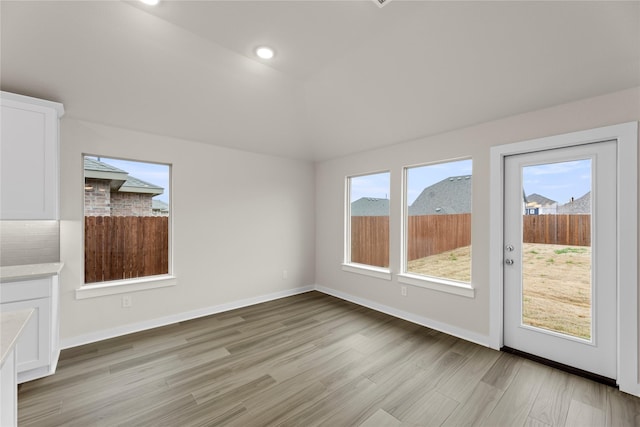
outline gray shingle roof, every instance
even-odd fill
[[[563,205],[558,206],[557,211],[558,214],[591,214],[591,192],[587,192],[586,194],[579,198],[574,200],[573,202],[569,202]]]
[[[389,216],[389,199],[373,198],[363,197],[351,203],[351,216]]]
[[[136,192],[158,195],[164,193],[164,188],[129,175],[128,172],[103,162],[93,159],[84,157],[84,170],[96,172],[92,175],[85,172],[85,176],[97,177],[111,180],[111,191]]]
[[[107,172],[122,173],[127,174],[127,172],[125,171],[105,163],[92,159],[85,157],[84,160],[84,170],[91,170],[96,171]]]
[[[414,215],[452,214],[467,213],[471,213],[471,195],[472,179],[471,175],[464,175],[451,177],[445,179],[424,189],[415,201],[409,208],[408,215]]]
[[[526,201],[529,203],[535,203],[544,206],[552,205],[557,202],[544,196],[540,195],[536,193],[533,193],[533,194],[526,196]]]
[[[121,186],[121,190],[126,191],[133,191],[133,189],[138,188],[147,190],[152,191],[159,191],[158,195],[163,192],[164,188],[147,182],[131,176],[128,176],[124,184]]]
[[[161,200],[157,199],[152,199],[152,209],[155,211],[169,212],[169,205],[165,202]]]

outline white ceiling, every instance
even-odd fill
[[[5,90],[63,102],[68,116],[126,128],[263,153],[312,160],[322,160],[618,90],[640,86],[640,2],[444,2],[395,0],[381,9],[371,1],[164,1],[154,8],[133,1],[17,2],[0,1],[1,25],[1,88]],[[276,48],[276,58],[268,63],[253,57],[253,48],[264,43]]]

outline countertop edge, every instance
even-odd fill
[[[61,262],[57,262],[55,263],[48,263],[21,265],[0,267],[0,282],[4,282],[24,280],[33,279],[43,277],[58,275],[65,264]]]

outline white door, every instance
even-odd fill
[[[616,142],[608,141],[505,157],[504,248],[504,346],[616,380],[617,317],[616,312],[616,234],[617,178],[616,167]]]

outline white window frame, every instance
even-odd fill
[[[392,275],[390,268],[386,268],[351,262],[351,179],[354,178],[385,173],[389,173],[389,190],[391,193],[391,171],[388,169],[376,171],[351,175],[345,177],[344,202],[345,209],[344,214],[344,239],[343,237],[344,246],[343,251],[344,257],[342,265],[342,271],[364,275],[391,281]],[[389,209],[389,220],[391,220],[391,209]],[[389,247],[391,242],[391,233],[389,236]],[[391,200],[391,194],[389,194],[389,200]],[[391,259],[391,253],[389,248],[389,250]]]
[[[472,285],[473,277],[471,264],[471,282],[463,282],[449,279],[426,275],[415,274],[407,271],[408,263],[408,200],[408,170],[415,168],[467,160],[471,160],[473,170],[473,158],[469,156],[406,166],[403,167],[402,180],[402,210],[401,233],[402,237],[401,252],[401,272],[397,274],[398,282],[414,286],[471,298],[475,298],[475,290]]]
[[[81,271],[83,284],[79,288],[75,289],[75,299],[83,299],[128,293],[137,291],[155,289],[177,285],[177,278],[174,274],[173,263],[173,173],[173,165],[168,163],[146,160],[142,160],[125,157],[113,156],[102,153],[98,154],[82,153],[81,157],[82,177],[80,189],[82,192],[82,222],[81,245],[83,258]],[[84,161],[85,157],[104,157],[104,158],[168,166],[169,170],[169,195],[168,240],[168,274],[149,276],[120,280],[109,281],[84,284],[84,273],[85,265],[84,261],[85,245],[85,229],[84,224],[85,192],[84,188],[85,184]]]

